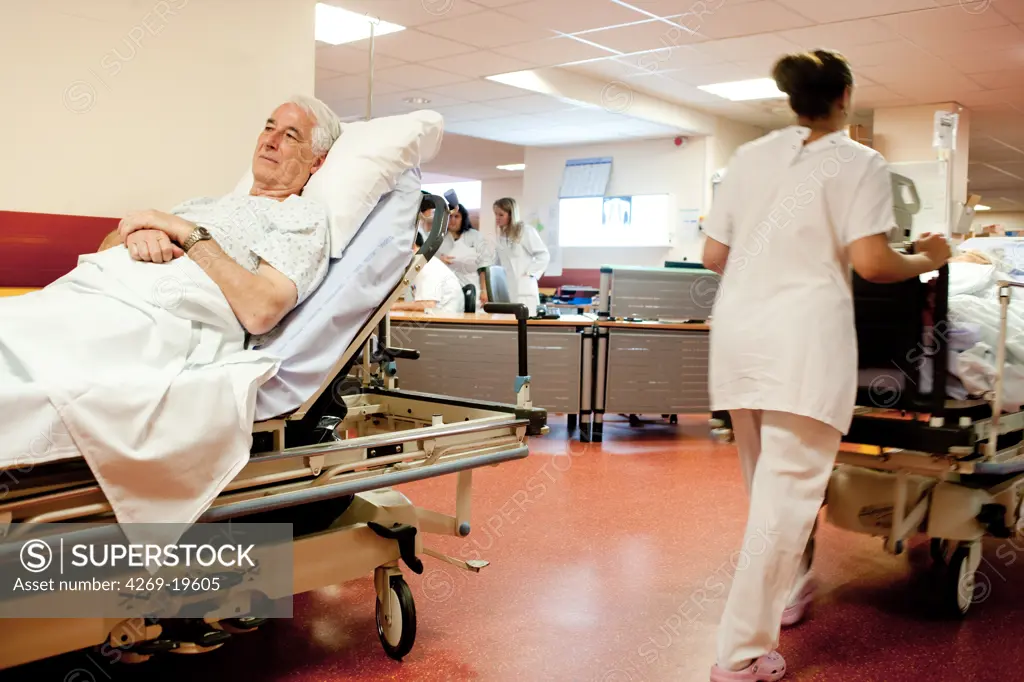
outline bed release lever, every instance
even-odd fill
[[[415,556],[415,540],[417,528],[407,524],[396,524],[389,528],[371,521],[366,525],[378,535],[387,539],[396,540],[399,546],[400,555],[405,564],[416,574],[423,574],[423,562]]]

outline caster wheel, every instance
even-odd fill
[[[949,560],[946,570],[942,595],[944,609],[951,616],[958,619],[965,618],[973,604],[987,598],[990,587],[987,577],[970,570],[969,556],[970,552],[969,546],[962,545],[953,552]]]
[[[930,555],[934,563],[937,568],[945,568],[947,563],[947,559],[949,555],[949,541],[937,538],[931,538],[929,547]]]
[[[678,415],[677,415],[672,414],[669,418],[669,423],[672,425],[677,425],[678,423]]]
[[[899,556],[903,554],[905,548],[905,544],[903,540],[897,540],[894,546],[895,555]]]
[[[389,586],[391,593],[391,614],[385,614],[385,606],[378,597],[376,605],[376,618],[379,638],[386,653],[389,657],[399,661],[412,650],[416,634],[416,613],[412,592],[402,577],[395,575],[390,578]],[[386,616],[390,615],[390,622]]]
[[[630,414],[628,417],[630,427],[635,428],[639,428],[643,426],[643,423],[638,415]]]

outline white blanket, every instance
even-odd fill
[[[277,371],[276,359],[244,348],[245,334],[217,285],[187,256],[164,265],[133,261],[122,246],[93,255],[82,256],[75,270],[41,291],[0,301],[0,468],[18,467],[21,472],[45,462],[76,456],[84,457],[121,523],[163,523],[169,531],[165,537],[130,537],[136,529],[124,528],[132,542],[175,542],[186,524],[194,522],[244,466],[248,458],[257,388]]]

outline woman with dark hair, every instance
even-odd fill
[[[949,244],[939,235],[921,235],[911,256],[891,249],[886,235],[896,226],[889,169],[882,155],[843,134],[853,91],[853,73],[841,54],[819,50],[781,58],[772,73],[797,117],[797,123],[742,146],[732,158],[705,225],[704,266],[722,274],[719,297],[712,312],[709,382],[712,410],[730,410],[741,466],[751,499],[742,550],[734,556],[735,573],[718,634],[717,661],[711,672],[711,681],[772,681],[785,675],[785,662],[776,650],[781,626],[798,624],[815,591],[810,569],[812,534],[841,441],[851,424],[858,382],[851,268],[870,282],[899,282],[940,268],[950,256]]]
[[[463,287],[469,283],[477,287],[477,300],[479,308],[480,295],[478,270],[492,263],[493,256],[490,252],[486,240],[472,224],[468,210],[460,203],[451,208],[447,233],[436,255],[443,262],[453,271]]]

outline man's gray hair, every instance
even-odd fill
[[[287,101],[300,107],[315,120],[312,136],[312,151],[317,157],[326,155],[341,134],[341,123],[339,117],[322,101],[314,97],[303,95],[294,95]]]

